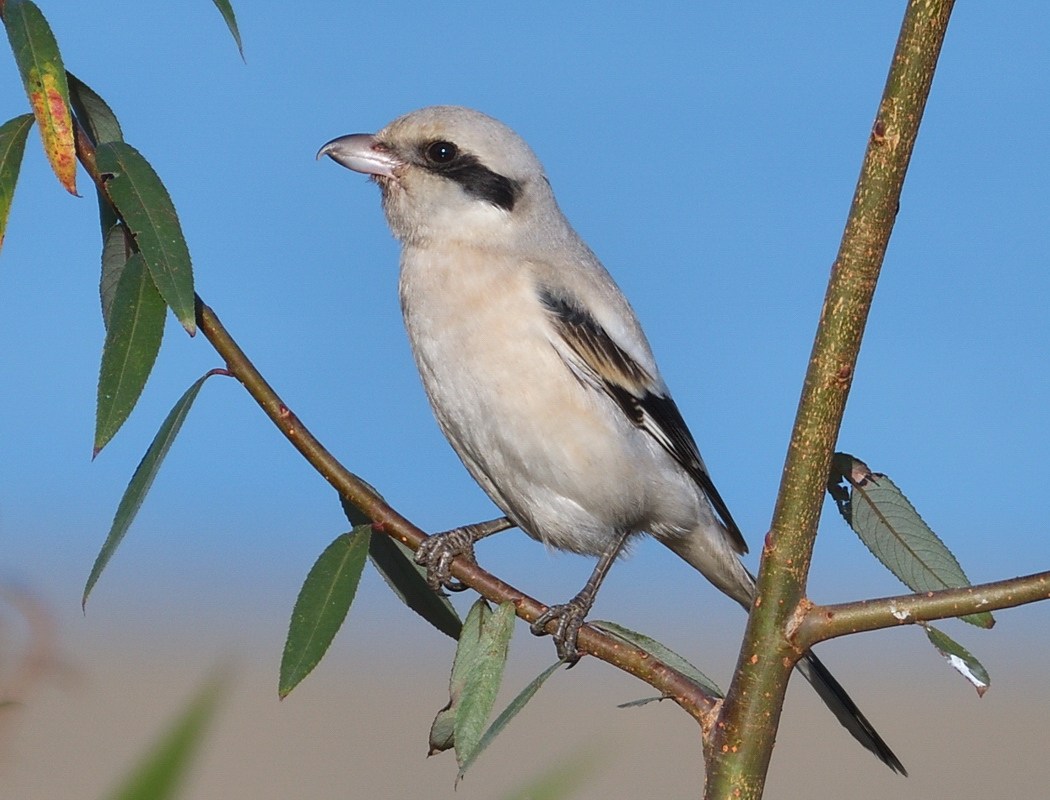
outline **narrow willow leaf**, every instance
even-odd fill
[[[100,144],[96,151],[96,163],[111,198],[134,236],[137,248],[142,253],[157,288],[184,328],[192,335],[196,332],[192,267],[189,253],[174,206],[166,189],[149,163],[131,146],[122,142],[111,141]]]
[[[100,295],[104,324],[108,332],[113,303],[119,281],[125,265],[130,255],[128,251],[128,240],[126,230],[122,223],[116,222],[104,233],[100,285]]]
[[[462,765],[466,759],[476,748],[492,710],[502,680],[515,618],[515,606],[509,602],[504,602],[482,624],[480,638],[475,650],[476,658],[468,664],[462,693],[455,711],[454,742],[458,762]]]
[[[103,142],[112,141],[123,141],[123,134],[117,118],[107,103],[96,93],[72,74],[67,71],[67,76],[73,113],[88,137],[95,146]],[[101,226],[104,238],[118,221],[117,217],[108,200],[102,192],[96,189],[99,207]]]
[[[970,586],[969,581],[955,557],[925,522],[896,485],[886,475],[868,472],[861,461],[857,463],[864,467],[862,476],[857,468],[847,477],[851,484],[851,526],[871,552],[899,579],[915,593]],[[995,624],[991,613],[983,612],[960,618],[979,627],[990,628]]]
[[[96,188],[96,193],[99,210],[99,220],[104,242],[109,231],[120,221],[115,211],[102,191]]]
[[[448,598],[432,590],[426,582],[426,569],[414,562],[412,551],[402,543],[385,534],[378,533],[371,537],[369,548],[370,559],[385,582],[403,603],[440,631],[454,639],[458,639],[463,624]],[[372,521],[346,498],[340,496],[340,501],[345,515],[353,526],[370,525]],[[373,487],[369,487],[378,496],[382,497]]]
[[[238,51],[243,61],[244,57],[242,42],[233,8],[229,0],[213,0],[214,4],[220,12],[237,45]]]
[[[373,564],[389,587],[404,604],[441,632],[455,639],[459,638],[463,624],[448,598],[432,590],[426,582],[426,569],[414,562],[411,550],[400,542],[384,534],[377,533],[371,540],[369,554]]]
[[[546,669],[523,689],[497,717],[481,737],[473,751],[463,761],[456,779],[457,783],[481,754],[495,739],[510,722],[525,706],[554,672],[566,662],[559,661]]]
[[[110,795],[110,800],[166,800],[175,796],[202,744],[206,730],[213,718],[226,683],[225,677],[221,675],[207,682],[154,747],[114,793]]]
[[[968,651],[941,631],[929,625],[924,625],[925,630],[931,644],[948,660],[949,664],[974,686],[979,696],[983,697],[990,684],[990,676],[980,662]]]
[[[164,328],[166,307],[140,254],[136,253],[127,260],[115,291],[107,334],[102,356],[98,388],[94,455],[98,454],[125,422],[139,399],[159,352]]]
[[[110,106],[95,92],[71,73],[66,72],[71,104],[74,113],[94,145],[112,141],[123,141],[123,134],[120,124]]]
[[[294,606],[280,668],[279,696],[282,700],[315,668],[325,654],[344,621],[355,596],[367,556],[371,525],[357,527],[350,533],[339,536],[329,545],[317,560],[307,575]]]
[[[451,749],[455,744],[455,720],[460,700],[470,671],[479,658],[478,652],[482,645],[482,630],[493,613],[484,599],[479,598],[471,607],[463,624],[451,672],[449,688],[450,701],[437,714],[431,728],[429,739],[430,746],[429,755]]]
[[[2,248],[9,213],[20,170],[27,135],[33,121],[33,115],[27,114],[15,118],[0,126],[0,248]]]
[[[143,458],[136,469],[122,497],[106,540],[94,563],[82,596],[82,606],[86,605],[87,599],[109,561],[130,527],[152,485],[154,480],[192,405],[205,381],[214,373],[208,373],[196,381],[177,402],[166,417]]]
[[[669,698],[665,696],[652,696],[617,704],[617,708],[625,709],[628,708],[641,707],[656,702],[660,702]]]
[[[372,524],[372,520],[346,498],[340,495],[340,501],[344,514],[353,527]]]
[[[345,515],[354,527],[367,524],[371,524],[374,521],[348,499],[340,495],[340,502]],[[381,493],[372,486],[358,476],[358,481],[362,484],[378,499],[385,502]]]
[[[108,141],[123,141],[123,134],[117,118],[107,103],[95,92],[71,73],[67,71],[66,75],[70,93],[70,100],[74,115],[93,145]],[[116,214],[105,195],[96,186],[96,192],[99,208],[100,221],[104,242],[109,231],[119,222]]]
[[[647,636],[608,621],[590,621],[588,624],[609,636],[645,651],[661,662],[670,667],[694,683],[707,694],[719,698],[725,697],[723,691],[709,678],[684,658],[660,643]]]
[[[30,0],[8,0],[3,8],[3,16],[8,36],[25,89],[38,124],[46,156],[61,185],[76,196],[76,158],[72,117],[69,106],[69,92],[65,71],[55,37],[39,8]]]

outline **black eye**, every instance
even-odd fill
[[[438,141],[432,143],[425,148],[425,155],[428,160],[434,163],[441,164],[446,164],[455,159],[458,154],[458,149],[456,145],[447,141]]]

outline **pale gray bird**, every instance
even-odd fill
[[[598,564],[583,590],[568,604],[552,607],[532,627],[540,635],[551,620],[557,620],[555,639],[562,658],[576,659],[576,636],[605,574],[632,537],[646,532],[675,552],[746,609],[750,608],[756,582],[737,557],[748,551],[743,537],[714,486],[695,443],[658,370],[648,342],[630,305],[607,271],[561,213],[539,159],[519,136],[495,119],[468,108],[435,105],[402,116],[374,135],[356,134],[333,139],[319,151],[345,167],[372,177],[379,184],[388,224],[401,243],[400,299],[410,344],[437,422],[470,473],[507,517],[432,536],[418,554],[434,587],[459,588],[448,571],[454,556],[473,557],[474,541],[512,525],[551,547],[598,557]],[[797,666],[852,735],[894,770],[906,774],[899,760],[816,656],[808,652]]]

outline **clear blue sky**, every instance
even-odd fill
[[[110,101],[130,142],[154,164],[175,200],[193,254],[198,290],[285,399],[333,452],[423,528],[438,530],[491,517],[495,510],[462,468],[431,419],[403,336],[396,296],[398,248],[385,227],[375,186],[313,154],[333,136],[376,129],[407,110],[440,102],[473,106],[505,121],[527,139],[544,162],[565,212],[622,285],[647,329],[662,370],[734,515],[757,551],[770,515],[816,318],[900,22],[903,3],[660,3],[652,5],[538,2],[497,9],[492,3],[236,3],[248,63],[243,63],[212,4],[41,2],[70,70]],[[1050,566],[1042,460],[1048,448],[1050,249],[1047,146],[1050,9],[1036,2],[959,4],[952,22],[879,288],[840,444],[900,484],[978,582]],[[90,182],[81,173],[82,200],[66,196],[49,175],[33,133],[0,260],[0,372],[5,387],[0,436],[0,571],[73,610],[125,484],[165,413],[187,385],[220,362],[202,336],[192,341],[171,324],[152,381],[128,425],[93,464],[90,460],[98,358],[103,338],[97,295],[99,236]],[[311,560],[346,526],[334,497],[232,380],[207,384],[133,529],[95,590],[89,617],[136,605],[160,622],[169,607],[221,598],[224,607],[286,614]],[[700,601],[742,623],[738,613],[661,547],[645,542],[611,577],[597,613],[658,630],[674,617],[667,605]],[[898,592],[898,586],[827,508],[811,585],[818,601]],[[576,593],[592,564],[581,558],[551,555],[515,531],[481,547],[482,563],[550,603]],[[27,105],[10,56],[2,55],[0,118],[23,114]],[[365,603],[387,603],[377,581],[364,592]]]

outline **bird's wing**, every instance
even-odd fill
[[[595,318],[577,303],[554,290],[541,287],[539,295],[557,333],[568,349],[567,360],[575,373],[610,396],[632,422],[658,442],[687,472],[702,490],[725,525],[735,550],[743,555],[748,549],[745,540],[707,472],[695,442],[674,401],[655,377],[615,341]]]

